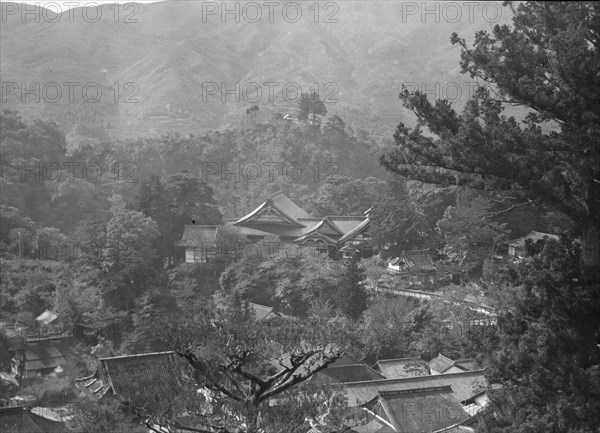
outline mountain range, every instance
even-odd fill
[[[26,117],[38,117],[56,121],[66,133],[79,124],[96,125],[112,138],[148,136],[171,132],[194,133],[226,127],[248,117],[247,108],[258,104],[258,118],[267,118],[276,113],[296,115],[298,90],[305,92],[318,89],[329,114],[338,114],[351,126],[388,135],[399,122],[414,122],[409,112],[403,108],[398,97],[402,85],[427,89],[436,97],[447,97],[464,105],[475,81],[459,72],[460,49],[449,44],[450,34],[455,31],[470,42],[478,30],[490,30],[495,23],[509,23],[508,9],[502,9],[502,16],[485,17],[481,7],[470,10],[457,2],[459,14],[441,4],[389,1],[364,1],[280,3],[269,12],[268,2],[231,3],[172,0],[140,5],[105,5],[93,10],[74,9],[69,16],[40,8],[24,17],[20,14],[21,4],[2,2],[3,20],[0,32],[0,73],[3,108],[19,110]],[[222,17],[222,7],[234,12]],[[256,22],[259,7],[262,18]]]

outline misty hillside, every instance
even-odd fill
[[[61,83],[62,94],[57,103],[35,102],[32,98],[23,102],[20,87],[14,95],[6,95],[4,107],[18,110],[25,116],[38,116],[55,121],[68,133],[78,123],[101,125],[112,138],[154,135],[172,131],[196,133],[234,123],[255,103],[260,106],[260,115],[269,117],[273,111],[295,114],[295,88],[290,89],[290,101],[283,100],[282,89],[286,83],[297,82],[304,93],[314,89],[316,84],[329,113],[341,115],[350,125],[387,134],[401,121],[411,123],[410,115],[403,109],[397,96],[403,83],[414,83],[432,90],[439,81],[441,96],[455,97],[457,88],[462,88],[461,105],[468,98],[470,77],[459,74],[459,49],[450,45],[450,34],[455,31],[469,40],[478,29],[491,29],[479,11],[471,24],[467,15],[457,23],[435,22],[432,16],[424,23],[419,14],[402,20],[402,2],[339,2],[337,11],[321,9],[317,24],[307,3],[298,22],[287,22],[277,9],[271,24],[265,15],[259,23],[237,22],[232,17],[223,23],[219,15],[203,17],[202,2],[168,1],[141,5],[129,18],[139,22],[124,22],[132,10],[121,10],[117,24],[110,5],[102,6],[102,18],[96,24],[84,19],[81,9],[75,10],[73,23],[64,15],[56,20],[31,17],[24,23],[19,15],[8,16],[1,30],[1,82],[25,83],[32,88],[37,81],[41,88],[52,82]],[[241,92],[246,84],[276,82],[274,102],[269,100],[269,89],[265,85],[257,102],[251,100],[256,94],[251,86],[246,100]],[[82,85],[96,82],[104,89],[99,103],[85,103],[82,98]],[[207,95],[212,83],[225,83],[226,89],[234,89],[239,82],[239,103],[230,94],[223,104],[220,95]],[[76,82],[74,104],[68,100],[66,81]],[[338,23],[324,23],[327,16],[337,19]],[[501,21],[506,22],[511,17],[503,16]],[[47,89],[52,99],[54,89]]]

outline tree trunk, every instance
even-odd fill
[[[258,407],[254,401],[246,401],[246,433],[258,433]]]
[[[586,226],[583,227],[582,232],[581,254],[580,261],[581,270],[586,277],[593,278],[597,277],[600,273],[600,228],[593,222],[588,222]]]

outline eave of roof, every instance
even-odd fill
[[[329,245],[336,245],[337,241],[329,236],[319,233],[314,233],[314,232],[302,236],[298,238],[293,241],[295,243],[304,244],[311,241],[315,241],[320,240],[324,242]]]
[[[311,215],[298,206],[291,200],[281,192],[279,192],[265,201],[254,210],[245,216],[236,221],[233,225],[240,225],[250,223],[253,217],[269,206],[278,213],[291,224],[301,227],[305,226],[298,220],[301,218],[306,218],[311,219],[315,217]]]
[[[192,224],[190,225],[185,225],[182,239],[175,245],[185,247],[197,247],[205,243],[209,243],[216,242],[217,235],[219,227],[218,225],[200,225]]]
[[[362,402],[370,400],[377,395],[378,391],[387,387],[399,387],[395,389],[408,389],[429,388],[446,384],[454,385],[453,390],[456,396],[459,401],[465,401],[480,393],[482,389],[473,390],[473,383],[480,380],[487,384],[483,369],[470,371],[453,373],[436,375],[420,376],[404,378],[387,379],[347,383],[348,384],[333,383],[332,386],[345,389],[347,393],[351,393],[358,389],[362,392],[372,394],[368,400]],[[465,384],[460,381],[470,381],[470,386],[458,386]],[[356,398],[355,394],[352,398]]]
[[[339,241],[340,242],[345,242],[349,240],[358,235],[368,228],[370,222],[369,218],[366,218],[365,220],[352,230],[343,236]]]
[[[343,235],[343,231],[340,230],[333,222],[328,219],[330,217],[325,217],[313,227],[306,232],[304,236],[309,235],[319,230],[324,226],[326,225],[340,235]]]
[[[509,245],[513,246],[517,246],[523,243],[528,239],[532,239],[534,242],[542,239],[547,236],[549,239],[553,239],[558,240],[560,237],[557,235],[553,234],[534,231],[530,231],[527,235],[516,238],[509,241]]]
[[[429,367],[433,369],[438,372],[442,373],[446,371],[455,365],[455,361],[447,357],[440,353],[440,354],[428,362]]]
[[[389,420],[398,431],[404,431],[403,428],[412,427],[411,431],[430,431],[439,427],[447,428],[449,422],[456,425],[454,420],[447,419],[436,417],[422,417],[415,411],[407,412],[405,406],[407,402],[423,407],[427,405],[431,407],[437,407],[446,406],[446,408],[453,408],[452,415],[458,415],[456,421],[462,422],[468,420],[469,416],[455,396],[451,385],[445,385],[416,389],[399,390],[389,391],[380,391],[372,400],[360,406],[365,407],[372,407],[379,404],[384,411]]]

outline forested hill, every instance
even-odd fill
[[[387,135],[401,121],[411,123],[411,117],[397,98],[403,84],[431,90],[434,96],[450,98],[463,105],[472,90],[472,79],[459,73],[459,50],[448,42],[453,31],[471,39],[477,29],[490,30],[492,24],[509,22],[509,9],[486,10],[481,6],[453,11],[438,3],[428,14],[407,10],[403,2],[339,2],[303,3],[301,15],[296,20],[292,8],[274,7],[270,21],[268,8],[264,7],[259,22],[250,22],[257,12],[246,8],[222,18],[221,11],[207,10],[206,2],[167,1],[126,7],[106,4],[97,10],[76,9],[58,16],[43,8],[23,16],[20,4],[2,3],[3,21],[1,28],[1,77],[6,108],[18,110],[25,118],[41,118],[57,122],[67,135],[77,124],[97,124],[112,138],[134,138],[171,132],[192,133],[233,124],[245,115],[246,109],[256,103],[261,109],[260,114],[268,118],[274,111],[294,114],[297,86],[287,88],[289,97],[283,98],[283,89],[287,83],[297,83],[303,92],[318,90],[330,113],[340,115],[349,125]],[[83,86],[93,83],[89,99],[94,98],[97,83],[103,91],[99,102],[87,103],[83,97]],[[40,102],[24,94],[23,82],[30,90],[39,84]],[[213,82],[236,93],[225,95],[226,103],[222,102],[221,89],[215,90]],[[58,83],[62,94],[54,103],[56,88],[45,87],[50,83]],[[78,83],[73,88],[74,102],[69,101],[70,88],[64,82]],[[261,84],[260,96],[251,83]],[[436,22],[436,32],[429,31],[431,22]],[[16,87],[6,87],[5,83],[15,83]]]

